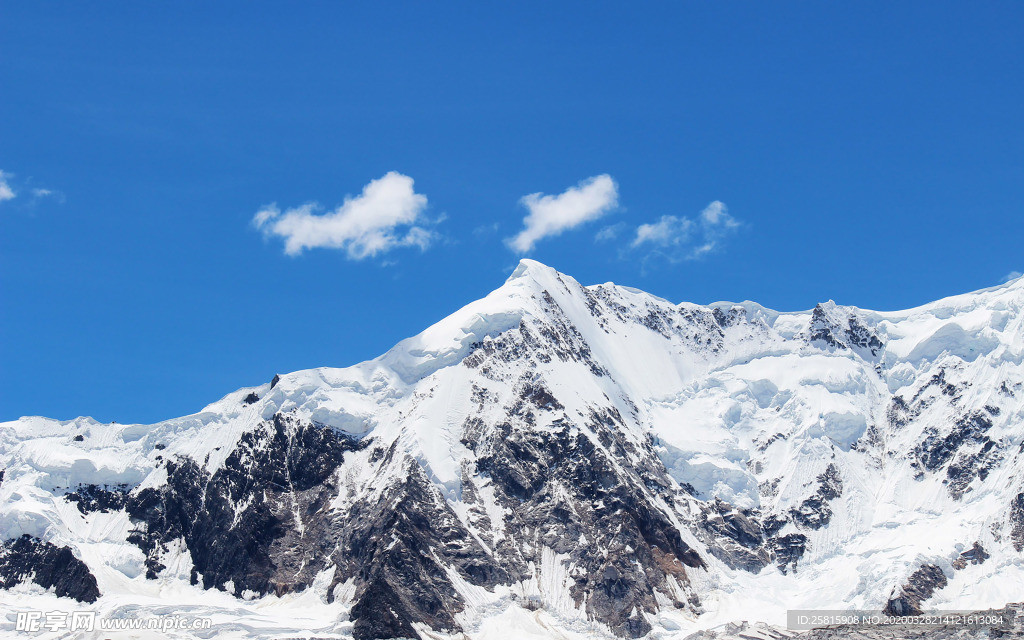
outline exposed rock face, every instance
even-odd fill
[[[344,453],[361,447],[331,430],[297,422],[280,415],[253,431],[245,433],[223,467],[211,476],[190,457],[166,461],[167,483],[158,489],[148,488],[130,496],[126,509],[138,526],[129,538],[147,554],[147,576],[153,578],[164,568],[159,559],[172,541],[183,539],[194,562],[193,581],[201,574],[204,587],[224,588],[225,583],[233,583],[235,596],[247,591],[259,594],[285,592],[308,585],[321,566],[324,553],[331,551],[330,540],[317,535],[329,511],[329,502],[336,488],[329,477],[343,461]]]
[[[702,512],[702,529],[708,534],[701,537],[707,545],[710,552],[731,567],[756,572],[771,562],[772,554],[770,539],[766,539],[762,526],[755,512],[741,510],[720,500],[713,500]]]
[[[1024,550],[1024,493],[1018,493],[1011,502],[1009,510],[1009,518],[1011,526],[1011,538],[1014,548],[1018,551]]]
[[[105,513],[122,509],[126,505],[129,487],[125,484],[110,487],[91,484],[80,484],[75,491],[68,492],[64,497],[67,501],[76,503],[77,508],[83,515],[88,513],[97,511]]]
[[[873,357],[878,355],[885,346],[877,333],[867,327],[861,318],[838,307],[833,303],[815,305],[808,331],[808,342],[817,342],[836,349],[849,349],[856,348]]]
[[[952,565],[954,569],[959,570],[966,568],[968,564],[975,565],[984,563],[990,556],[978,542],[974,542],[971,548],[964,551],[953,561]]]
[[[953,499],[960,500],[976,480],[984,481],[992,469],[999,465],[1005,458],[1005,443],[988,437],[994,421],[1001,411],[998,407],[987,405],[967,412],[961,407],[963,395],[970,385],[966,383],[955,384],[948,379],[946,368],[941,368],[928,382],[920,387],[908,404],[901,396],[895,396],[887,412],[888,420],[893,427],[900,428],[919,418],[923,412],[939,403],[947,405],[956,415],[951,428],[928,427],[921,442],[915,446],[914,454],[918,480],[928,472],[936,473],[946,469],[943,482]]]
[[[471,475],[490,478],[495,503],[507,512],[502,523],[487,523],[506,533],[495,549],[510,575],[525,578],[527,565],[542,565],[544,548],[563,556],[572,569],[568,590],[578,605],[619,634],[636,638],[651,630],[642,613],[658,610],[656,591],[678,607],[699,607],[699,600],[690,588],[686,569],[706,567],[698,552],[682,540],[672,508],[676,501],[686,499],[672,484],[649,441],[636,442],[627,437],[623,418],[616,408],[592,409],[588,414],[571,416],[537,377],[520,380],[518,396],[505,412],[511,419],[486,430],[481,421],[468,420],[463,443],[478,456]],[[548,358],[546,351],[538,350],[531,330],[520,326],[518,340],[511,336],[468,358],[465,365],[495,374],[515,358]],[[601,370],[589,362],[590,352],[579,336],[557,325],[540,331],[561,346],[553,355],[564,360],[585,363],[594,371]],[[550,428],[535,429],[543,413]]]
[[[72,598],[81,602],[95,602],[100,594],[96,579],[85,564],[67,547],[59,547],[26,534],[21,537],[7,541],[0,545],[0,588],[8,589],[27,581],[33,582],[45,589],[53,589],[56,596]]]
[[[453,632],[461,630],[454,616],[464,608],[464,601],[444,572],[450,566],[472,585],[489,587],[527,578],[528,566],[543,564],[543,548],[565,555],[575,569],[570,589],[577,602],[619,634],[631,637],[643,636],[651,627],[638,612],[657,610],[656,590],[682,607],[699,607],[699,601],[688,587],[686,569],[706,566],[697,552],[681,540],[679,529],[662,509],[675,498],[654,453],[647,450],[649,469],[622,477],[623,469],[567,421],[561,429],[540,435],[501,424],[488,439],[471,443],[482,451],[475,476],[490,476],[496,501],[508,511],[503,523],[486,523],[508,533],[489,550],[463,525],[413,460],[405,459],[405,481],[350,507],[343,522],[332,518],[327,504],[337,489],[330,476],[344,461],[344,453],[366,447],[342,438],[328,428],[295,422],[280,414],[257,430],[244,435],[222,469],[211,475],[189,458],[167,461],[167,484],[159,489],[146,488],[130,497],[126,506],[137,526],[131,538],[147,555],[147,576],[156,577],[164,568],[159,559],[173,540],[183,539],[194,563],[193,578],[209,589],[232,585],[235,593],[279,593],[306,588],[320,570],[337,567],[332,587],[351,577],[359,584],[352,612],[355,638],[390,638],[408,634],[414,622]],[[614,412],[592,413],[584,424],[621,455],[638,452],[616,429],[622,419]],[[525,384],[518,414],[559,408],[553,398],[538,383]],[[394,449],[381,453],[378,465],[390,465]]]
[[[917,569],[908,579],[907,583],[902,586],[898,594],[894,591],[894,597],[890,597],[883,611],[886,615],[896,616],[917,615],[921,614],[920,604],[929,598],[936,591],[946,586],[947,579],[941,568],[935,565],[927,564]]]
[[[842,494],[843,484],[836,464],[830,463],[822,474],[817,477],[818,488],[814,494],[802,502],[799,507],[791,510],[790,514],[793,520],[806,527],[817,529],[827,526],[833,515],[828,503]]]
[[[798,560],[799,562],[806,550],[808,539],[804,534],[796,533],[791,533],[772,540],[772,548],[774,552],[778,566],[783,573],[787,573],[788,570],[796,571]]]
[[[462,578],[475,585],[489,587],[509,581],[507,573],[476,539],[466,529],[411,460],[408,464],[408,480],[382,494],[377,502],[359,504],[352,511],[354,528],[338,531],[338,551],[332,559],[340,569],[334,580],[339,583],[342,577],[356,577],[361,585],[351,614],[355,622],[353,631],[357,639],[415,636],[408,631],[414,622],[426,623],[435,630],[461,631],[454,615],[463,610],[464,602],[446,574],[445,567],[452,567]]]

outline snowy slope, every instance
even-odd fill
[[[637,290],[608,284],[587,287],[539,263],[524,260],[503,286],[372,361],[343,369],[323,368],[286,374],[267,384],[234,392],[193,415],[152,425],[101,424],[84,417],[66,423],[32,416],[0,425],[0,585],[0,618],[13,625],[19,611],[91,608],[108,617],[168,613],[213,617],[217,637],[274,637],[312,632],[319,637],[503,637],[513,627],[524,637],[677,637],[739,619],[784,625],[786,609],[981,609],[1019,600],[1024,590],[1024,280],[898,312],[873,312],[826,302],[807,312],[779,313],[754,304],[675,305]],[[57,585],[39,567],[61,551],[68,579]],[[62,630],[48,637],[103,637]],[[203,637],[204,632],[174,631],[182,637]]]

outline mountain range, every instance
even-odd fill
[[[636,289],[610,284],[586,286],[538,262],[523,260],[503,285],[377,358],[354,366],[299,371],[235,391],[194,414],[146,426],[26,417],[0,425],[0,628],[13,629],[20,611],[90,610],[106,618],[171,615],[211,618],[213,630],[165,632],[153,637],[492,638],[678,638],[740,620],[784,627],[788,610],[874,610],[899,615],[931,610],[1000,608],[1024,595],[1024,279],[902,311],[876,312],[824,301],[808,311],[780,313],[754,303],[676,304]],[[62,629],[38,637],[104,637]]]

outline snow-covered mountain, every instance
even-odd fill
[[[788,609],[983,609],[1022,599],[1024,570],[1024,279],[900,312],[876,312],[824,302],[808,312],[779,313],[753,303],[675,304],[634,289],[609,284],[586,286],[537,262],[523,260],[503,286],[373,360],[352,367],[302,370],[230,394],[195,414],[151,425],[102,424],[86,417],[66,422],[31,416],[0,425],[0,628],[13,629],[19,612],[87,609],[107,618],[166,614],[213,617],[212,631],[175,631],[158,637],[408,637],[535,638],[678,637],[740,619],[784,625]],[[64,628],[37,637],[106,637]]]

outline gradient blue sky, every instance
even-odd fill
[[[509,3],[171,3],[1,3],[0,14],[0,421],[27,414],[149,422],[193,412],[235,388],[262,383],[276,373],[317,366],[346,366],[376,355],[502,283],[522,254],[538,259],[588,284],[611,281],[641,288],[674,301],[754,300],[781,310],[805,309],[824,299],[875,309],[903,308],[997,283],[1024,266],[1024,4],[1017,2],[836,2]],[[403,216],[377,254],[342,232],[336,248],[311,248],[286,256],[284,238],[254,227],[254,216],[275,202],[280,214],[315,201],[307,216],[326,215],[391,171],[414,181]],[[524,229],[529,194],[557,195],[601,175],[614,186],[573,209],[566,199],[548,198],[551,215],[584,220],[556,236],[539,238],[525,254],[508,242]],[[422,232],[403,244],[413,225]]]

